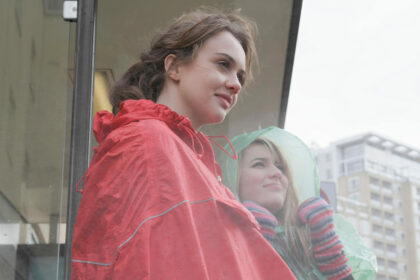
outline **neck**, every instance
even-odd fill
[[[189,112],[188,107],[181,103],[178,97],[177,98],[178,93],[172,89],[171,89],[166,86],[165,86],[157,99],[156,103],[165,105],[180,115],[182,115],[188,118],[191,122],[192,127],[196,130],[198,130],[201,126],[202,125],[198,122],[196,120]]]

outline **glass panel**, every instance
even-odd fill
[[[71,105],[71,91],[67,89],[68,85],[69,30],[70,24],[63,21],[61,14],[61,1],[40,1],[7,0],[0,2],[0,30],[1,34],[0,47],[0,107],[0,271],[1,279],[53,279],[62,278],[61,259],[65,237],[64,225],[66,194],[68,188],[63,188],[67,183],[67,156],[69,125],[68,111]]]
[[[358,227],[359,232],[376,254],[379,266],[377,279],[419,279],[420,271],[420,234],[420,206],[418,189],[420,185],[420,111],[417,106],[420,102],[420,58],[419,54],[420,42],[415,34],[420,34],[419,1],[357,1],[350,1],[304,1],[302,11],[287,118],[285,127],[300,137],[308,144],[312,143],[314,156],[322,157],[327,150],[344,157],[338,160],[334,157],[331,163],[317,162],[320,170],[332,166],[337,171],[331,179],[320,173],[320,179],[336,184],[338,200],[338,212],[348,217],[367,222],[372,228],[371,232]],[[348,200],[352,194],[348,192],[346,183],[356,172],[359,178],[360,197],[357,204]],[[347,206],[357,210],[357,216],[342,211]],[[361,213],[367,214],[362,219]]]

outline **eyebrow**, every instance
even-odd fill
[[[251,163],[255,161],[268,161],[269,159],[265,157],[258,157],[260,158],[255,158],[250,161]]]
[[[259,158],[255,158],[250,161],[250,163],[253,163],[255,161],[270,161],[270,159],[266,157],[257,157]],[[284,165],[284,162],[280,161],[274,161],[275,164],[279,164]]]
[[[221,55],[228,59],[231,63],[237,64],[236,60],[233,57],[226,53],[222,53],[218,52],[215,54]],[[242,68],[239,72],[243,77],[244,79],[246,76],[246,71],[243,69]]]

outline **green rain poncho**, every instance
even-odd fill
[[[275,143],[278,147],[289,167],[291,176],[298,195],[299,202],[303,202],[307,198],[320,195],[320,184],[317,166],[308,147],[297,137],[277,127],[269,127],[254,132],[241,134],[235,137],[231,140],[232,145],[237,155],[257,138],[263,138],[268,139]],[[354,278],[360,280],[375,279],[377,268],[376,257],[372,251],[366,246],[352,224],[339,214],[335,214],[334,217],[335,230],[343,244],[348,260],[348,264],[352,269],[352,274]],[[236,187],[237,179],[238,160],[234,160],[225,153],[221,153],[218,157],[218,161],[222,169],[224,185],[228,186],[238,199]],[[294,270],[298,279],[307,279],[298,272],[291,266],[292,270]],[[320,277],[321,273],[315,268],[313,273]],[[233,152],[228,144],[224,148],[231,153]],[[280,226],[276,231],[281,234],[282,230]],[[321,279],[324,279],[321,275]]]

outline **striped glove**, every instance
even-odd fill
[[[278,223],[278,222],[274,215],[273,215],[266,209],[251,201],[244,201],[243,204],[254,216],[259,224],[261,228],[261,232],[264,237],[271,243],[274,242],[276,235],[275,229]]]
[[[299,222],[307,224],[310,229],[311,240],[313,248],[314,257],[320,271],[329,280],[334,280],[353,279],[351,273],[351,269],[347,264],[348,260],[343,249],[343,245],[334,231],[333,216],[333,210],[325,200],[319,197],[313,197],[304,201],[299,207],[296,214]]]

